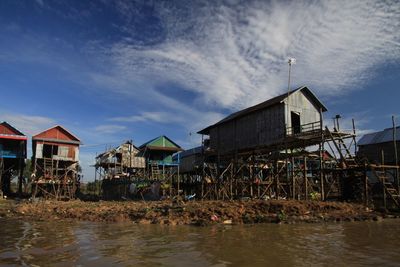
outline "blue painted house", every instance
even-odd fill
[[[7,194],[11,193],[10,187],[10,183],[13,176],[18,175],[19,177],[19,193],[22,189],[22,177],[26,158],[27,154],[27,137],[22,133],[18,130],[6,122],[2,122],[0,125],[0,194]]]

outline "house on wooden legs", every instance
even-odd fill
[[[321,192],[322,198],[326,196],[324,192],[327,183],[323,183],[324,142],[329,139],[349,136],[336,131],[332,133],[323,126],[323,114],[327,109],[308,87],[300,87],[255,105],[236,112],[198,132],[202,137],[204,148],[204,162],[202,170],[202,178],[201,193],[202,197],[212,199],[246,197],[264,197],[285,198],[289,196],[293,198],[306,198],[310,195],[307,190]],[[318,163],[317,169],[305,172],[307,164],[303,158],[308,156],[306,149],[315,145],[319,146]],[[314,186],[313,181],[319,181]],[[310,187],[311,183],[314,187]]]
[[[281,144],[287,138],[317,132],[322,130],[322,112],[328,111],[321,101],[306,87],[301,87],[296,89],[230,115],[218,122],[198,132],[200,134],[209,136],[204,143],[208,150],[213,151],[219,155],[239,153],[243,151],[254,150],[270,147]]]
[[[96,162],[95,167],[97,170],[96,177],[98,172],[100,180],[107,179],[116,179],[138,175],[144,175],[141,173],[145,168],[145,158],[138,156],[139,150],[131,141],[126,141],[126,142],[108,151],[102,153],[96,156]]]
[[[20,194],[22,191],[22,185],[23,173],[25,165],[25,161],[27,154],[27,137],[22,133],[18,130],[6,122],[2,122],[0,125],[0,196],[5,195],[9,195],[11,192],[10,184],[13,176],[18,176],[18,190]]]
[[[139,150],[131,141],[126,141],[126,142],[110,150],[96,156],[95,173],[95,179],[99,178],[102,182],[102,194],[103,198],[108,200],[126,198],[130,197],[129,194],[129,187],[131,183],[143,177],[146,165],[144,157],[138,156]]]
[[[33,154],[32,159],[33,166],[32,183],[32,191],[33,197],[41,196],[46,198],[65,199],[69,199],[74,198],[80,183],[79,170],[79,147],[81,143],[77,137],[61,126],[57,125],[32,137],[32,150]]]
[[[366,157],[370,163],[381,164],[398,165],[398,157],[400,157],[400,126],[395,128],[387,128],[382,131],[366,134],[360,138],[357,144],[358,146],[357,156],[361,158]],[[397,155],[397,163],[396,160],[396,153]]]
[[[173,161],[172,156],[175,153],[183,150],[181,147],[165,135],[162,135],[147,142],[143,144],[139,147],[140,151],[139,155],[146,159],[148,176],[152,179],[161,179],[166,178],[167,173],[172,169],[170,168],[178,165]]]

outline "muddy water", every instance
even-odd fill
[[[0,219],[0,265],[17,266],[23,265],[34,266],[177,266],[323,266],[400,266],[400,220],[388,220],[381,222],[342,223],[338,224],[279,225],[223,226],[206,227],[145,225],[89,223],[85,222],[70,223],[60,222],[31,222],[6,219]]]

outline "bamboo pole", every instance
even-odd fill
[[[385,187],[386,187],[383,175],[382,177],[379,177],[382,183],[383,195],[383,200],[384,208],[386,211],[387,206],[386,199],[386,192]],[[381,155],[382,165],[384,165],[384,152],[385,151],[381,150]]]
[[[396,129],[395,116],[392,116],[393,132],[393,141],[394,147],[395,165],[397,166],[399,165],[398,160],[397,142],[397,136]],[[400,192],[399,172],[398,168],[396,168],[395,173],[396,181],[397,191]]]

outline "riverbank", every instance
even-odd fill
[[[131,222],[139,224],[195,225],[224,224],[280,223],[306,223],[329,222],[381,220],[385,215],[368,209],[361,205],[341,202],[328,202],[281,200],[218,201],[198,201],[174,203],[167,201],[156,201],[152,202],[136,201],[114,202],[110,201],[86,202],[77,200],[65,202],[59,201],[43,201],[35,203],[23,202],[17,202],[11,200],[0,203],[0,217],[24,217],[36,220],[54,220],[61,219],[100,222]]]

